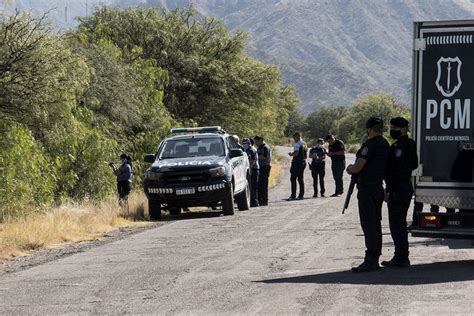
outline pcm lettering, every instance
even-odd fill
[[[470,129],[471,107],[471,100],[466,98],[462,104],[461,99],[454,99],[454,109],[451,99],[444,99],[439,103],[435,100],[431,99],[427,99],[426,104],[426,129],[431,129],[432,124],[432,120],[438,120],[442,129],[448,129],[452,128],[457,129]]]

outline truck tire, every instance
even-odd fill
[[[222,206],[223,214],[226,215],[234,215],[234,202],[233,189],[233,185],[231,184],[226,194],[226,196],[222,202]]]
[[[161,208],[161,204],[157,201],[152,200],[148,200],[148,207],[150,220],[155,221],[161,220],[162,219]]]
[[[172,207],[169,209],[169,213],[172,215],[177,215],[181,214],[181,208],[179,207]]]
[[[246,186],[243,192],[236,196],[236,200],[239,212],[240,211],[245,211],[250,209],[250,188],[248,178],[247,181]]]

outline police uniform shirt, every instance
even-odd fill
[[[390,151],[386,182],[387,187],[386,189],[388,193],[395,190],[394,186],[398,186],[399,189],[404,189],[412,190],[411,179],[411,172],[418,167],[418,157],[416,151],[416,143],[406,135],[401,137],[391,146]]]
[[[293,156],[293,162],[301,162],[305,161],[306,157],[305,156],[305,149],[306,145],[304,141],[300,139],[299,141],[294,144],[294,151],[295,151],[299,152],[297,156]]]
[[[119,168],[120,172],[118,176],[117,177],[117,181],[127,181],[131,182],[132,180],[132,169],[129,163],[123,163]]]
[[[385,138],[379,135],[367,140],[362,146],[357,153],[357,158],[361,158],[367,161],[360,173],[358,175],[358,179],[359,183],[379,183],[381,184],[385,176],[388,160],[390,148],[389,144]]]
[[[316,147],[312,147],[310,150],[309,154],[312,159],[312,163],[320,163],[324,162],[324,159],[322,160],[317,160],[312,157],[314,154],[318,156],[319,159],[324,158],[324,157],[325,153],[323,148]]]
[[[269,166],[271,165],[272,157],[271,148],[266,144],[262,144],[264,145],[259,146],[257,150],[259,156],[258,162],[259,160],[259,166]],[[260,157],[261,156],[265,157],[262,160]]]
[[[344,144],[341,140],[337,139],[335,139],[334,143],[329,145],[329,152],[331,153],[340,151],[345,149],[345,145]],[[341,161],[345,160],[345,155],[334,155],[330,157],[332,161]]]
[[[250,167],[254,170],[258,170],[259,168],[259,163],[257,150],[252,146],[245,151],[247,154],[250,160],[255,161],[254,165]]]

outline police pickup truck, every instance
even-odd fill
[[[424,212],[419,215],[418,225],[411,230],[413,236],[425,237],[474,239],[474,138],[472,105],[474,98],[474,20],[466,21],[448,21],[414,22],[413,91],[413,130],[417,144],[420,166],[415,172],[415,197],[417,202],[441,206],[451,210],[448,212]]]
[[[146,171],[144,182],[144,190],[148,200],[150,219],[157,220],[162,218],[161,210],[167,210],[173,215],[179,214],[184,208],[201,206],[214,208],[221,207],[224,215],[234,215],[234,199],[239,210],[249,210],[250,204],[250,173],[248,157],[239,147],[234,138],[217,125],[208,127],[190,128],[175,128],[170,131],[174,134],[180,134],[166,139],[160,144],[156,154],[145,155],[144,161],[153,165]]]

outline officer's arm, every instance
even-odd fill
[[[355,164],[348,166],[347,171],[348,173],[353,174],[357,174],[361,172],[367,162],[367,160],[363,158],[358,158],[355,163]]]

